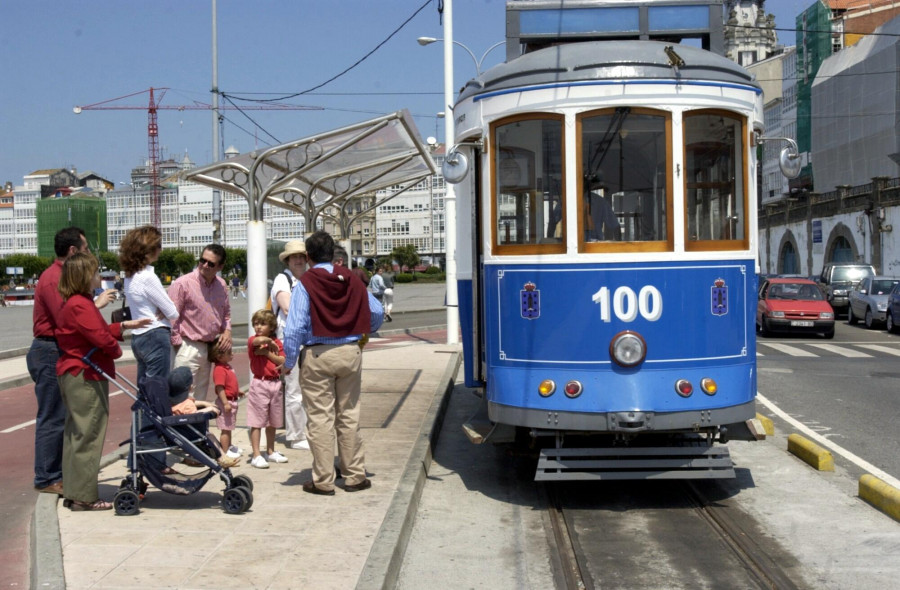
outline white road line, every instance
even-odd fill
[[[808,345],[837,354],[841,356],[852,358],[871,358],[871,355],[852,349],[832,344],[816,343],[809,343]]]
[[[31,426],[36,424],[36,420],[31,420],[14,426],[13,426],[1,431],[0,430],[0,434],[6,434],[14,432]],[[120,394],[125,393],[120,389],[110,393],[110,398]]]
[[[790,416],[761,394],[757,392],[757,399],[770,410],[805,435],[825,447],[855,464],[862,469],[875,476],[892,486],[896,488],[900,488],[900,481],[847,450],[826,438],[818,434],[802,423]]]
[[[769,347],[794,357],[818,357],[819,355],[813,353],[794,346],[783,344],[771,343],[765,342],[767,343],[759,343],[765,346]]]
[[[900,356],[900,349],[880,345],[870,344],[858,344],[859,347],[895,356]]]

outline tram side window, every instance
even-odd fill
[[[495,124],[493,133],[494,201],[494,244],[499,253],[520,251],[519,246],[537,246],[536,252],[564,252],[564,220],[562,130],[562,117],[545,116],[541,118],[520,117]]]
[[[686,113],[684,118],[685,148],[685,187],[687,219],[687,249],[707,249],[721,247],[746,247],[747,237],[746,223],[745,180],[746,155],[744,148],[744,133],[742,120],[728,113],[707,111],[696,113]],[[718,247],[710,242],[726,242]]]
[[[586,251],[618,249],[663,250],[671,249],[669,219],[671,189],[669,169],[670,119],[668,114],[648,109],[621,107],[582,114],[579,118],[581,192],[579,203],[580,237]],[[629,246],[621,242],[642,244]]]

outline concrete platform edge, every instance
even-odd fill
[[[460,352],[454,352],[442,377],[431,406],[425,418],[405,469],[386,515],[356,585],[356,590],[369,590],[393,588],[396,584],[416,515],[419,501],[432,460],[432,451],[438,439],[462,358]]]

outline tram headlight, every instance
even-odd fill
[[[539,385],[539,394],[543,397],[548,397],[554,393],[556,389],[555,381],[548,379],[542,381]]]
[[[610,354],[613,360],[619,365],[623,367],[632,367],[641,363],[646,358],[646,344],[643,338],[635,332],[627,331],[623,331],[613,337],[610,346]]]
[[[702,378],[701,381],[701,388],[704,393],[708,395],[714,395],[717,393],[718,389],[717,383],[711,378]]]

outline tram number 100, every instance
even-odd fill
[[[663,297],[657,288],[649,285],[641,288],[637,295],[630,287],[619,287],[611,294],[609,287],[601,287],[592,297],[592,301],[600,306],[602,322],[611,322],[611,311],[621,322],[632,322],[640,315],[645,321],[659,321],[663,311]]]

